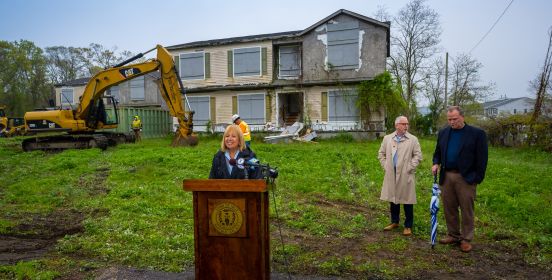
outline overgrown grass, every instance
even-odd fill
[[[192,201],[191,194],[182,190],[182,180],[194,178],[207,178],[213,154],[217,151],[220,141],[218,137],[202,138],[196,148],[170,148],[170,138],[146,140],[138,144],[118,146],[103,152],[97,149],[65,151],[56,155],[39,152],[23,153],[18,146],[20,139],[0,139],[0,234],[13,234],[18,224],[29,222],[31,217],[46,215],[60,209],[74,209],[87,215],[83,233],[65,237],[58,242],[57,253],[42,260],[0,266],[0,277],[50,279],[82,266],[95,268],[107,265],[120,265],[177,272],[192,267],[194,254]],[[278,167],[280,175],[275,189],[276,202],[284,230],[298,232],[312,240],[330,239],[342,242],[360,239],[369,231],[380,231],[388,222],[388,204],[379,200],[383,174],[376,157],[380,142],[356,142],[344,135],[340,139],[317,143],[265,144],[254,140],[253,148],[261,161]],[[486,180],[477,188],[476,215],[476,239],[499,241],[509,246],[525,246],[528,261],[546,266],[552,261],[552,212],[550,208],[552,197],[552,155],[535,150],[491,148]],[[309,250],[299,244],[285,244],[292,272],[332,275],[369,272],[386,277],[396,276],[408,269],[421,270],[428,268],[428,261],[420,258],[407,268],[398,266],[391,260],[358,260],[348,254],[326,256],[322,246]],[[414,230],[416,238],[427,239],[429,235],[429,203],[433,178],[430,172],[431,158],[435,144],[434,140],[421,140],[424,159],[417,171],[417,199]],[[370,255],[382,250],[399,251],[411,246],[403,237],[389,240],[379,239],[360,250]],[[273,260],[281,264],[284,256],[278,238],[271,242]],[[444,220],[440,212],[439,233],[446,232]],[[446,255],[447,249],[440,248],[436,252]],[[276,220],[273,207],[270,216]],[[272,231],[277,232],[273,221]]]

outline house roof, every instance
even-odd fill
[[[273,40],[289,38],[297,38],[311,31],[335,17],[341,14],[345,14],[369,23],[386,28],[388,30],[387,35],[388,48],[387,52],[389,57],[390,51],[390,30],[390,22],[383,22],[343,9],[341,9],[303,30],[274,33],[255,35],[244,36],[210,40],[193,42],[175,45],[166,47],[167,50],[174,50],[184,48],[198,47],[213,46],[229,44],[240,42],[251,42],[267,40]]]
[[[86,85],[91,78],[92,77],[83,77],[85,78],[81,78],[73,80],[67,81],[57,84],[53,85],[56,87],[60,87],[67,86],[71,87],[78,86]]]
[[[508,98],[496,100],[485,102],[484,101],[483,106],[486,110],[486,108],[495,108],[520,100],[525,99],[529,102],[531,102],[535,100],[527,97],[520,97],[518,98]]]
[[[82,86],[87,85],[90,80],[93,77],[83,77],[85,78],[81,78],[64,82],[57,84],[53,85],[56,87],[71,87]],[[144,77],[148,76],[152,78],[153,79],[158,79],[160,78],[160,74],[158,71],[154,71],[143,75]]]
[[[213,46],[221,45],[230,44],[238,42],[251,42],[267,40],[272,40],[296,37],[301,31],[301,30],[297,31],[293,31],[274,33],[255,35],[244,36],[227,38],[221,39],[217,39],[193,42],[170,46],[166,47],[167,50],[173,50],[183,48]]]

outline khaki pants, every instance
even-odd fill
[[[465,182],[465,181],[459,172],[451,171],[446,171],[445,179],[443,183],[441,196],[443,201],[445,220],[446,220],[448,235],[459,240],[471,241],[474,236],[474,203],[476,195],[476,185],[471,185]],[[460,222],[459,207],[461,214],[461,224]]]

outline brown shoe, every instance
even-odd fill
[[[412,235],[412,231],[411,228],[404,228],[403,233],[404,236],[408,236]]]
[[[460,247],[461,251],[466,253],[471,251],[472,250],[472,246],[469,241],[462,240],[460,243]]]
[[[392,223],[388,225],[389,226],[384,227],[384,231],[389,231],[393,229],[397,228],[400,226],[396,223]]]
[[[459,242],[459,240],[451,236],[446,236],[446,237],[439,240],[439,243],[442,244],[455,244]]]

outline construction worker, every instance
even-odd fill
[[[250,129],[248,125],[245,121],[241,120],[239,115],[238,114],[234,114],[232,117],[232,122],[240,127],[241,130],[243,134],[246,146],[247,149],[251,150],[250,146],[251,140],[251,134]]]
[[[135,140],[138,142],[141,141],[141,134],[140,136],[142,129],[142,123],[138,115],[135,115],[132,122],[131,126],[135,136]]]

